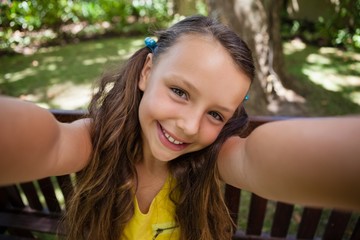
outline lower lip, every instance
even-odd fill
[[[157,123],[158,132],[159,138],[160,140],[163,145],[171,150],[176,151],[180,151],[184,149],[189,145],[184,143],[182,144],[175,144],[170,142],[165,136],[159,123]]]

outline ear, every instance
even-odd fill
[[[151,72],[152,66],[152,58],[153,54],[151,53],[149,53],[146,58],[144,65],[141,72],[139,81],[138,86],[141,91],[145,91],[148,81]]]

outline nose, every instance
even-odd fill
[[[199,132],[201,120],[202,117],[201,114],[192,113],[188,113],[186,114],[185,114],[180,117],[179,118],[176,123],[178,128],[179,128],[188,136],[193,136],[197,134]]]

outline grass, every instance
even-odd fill
[[[36,102],[48,108],[73,109],[84,109],[89,101],[93,82],[100,76],[104,69],[112,67],[118,64],[126,58],[143,44],[142,38],[113,38],[93,41],[88,41],[70,45],[44,48],[32,55],[24,56],[20,55],[4,56],[0,57],[1,64],[0,69],[0,93],[7,95],[18,97]]]
[[[312,46],[308,46],[298,40],[284,43],[285,63],[285,68],[291,80],[291,84],[295,89],[301,95],[306,99],[306,107],[310,116],[335,115],[342,115],[360,113],[360,54],[355,52],[349,52],[340,50],[335,48],[325,47],[320,48]]]

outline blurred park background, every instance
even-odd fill
[[[234,29],[252,48],[257,68],[257,76],[250,93],[250,101],[246,102],[248,113],[258,115],[280,115],[315,116],[360,114],[360,0],[226,0],[75,0],[34,0],[22,1],[0,0],[0,94],[8,95],[35,102],[43,107],[59,109],[86,109],[93,90],[94,84],[103,72],[118,66],[133,53],[143,46],[143,39],[154,31],[168,26],[188,15],[199,14],[216,17]]]

